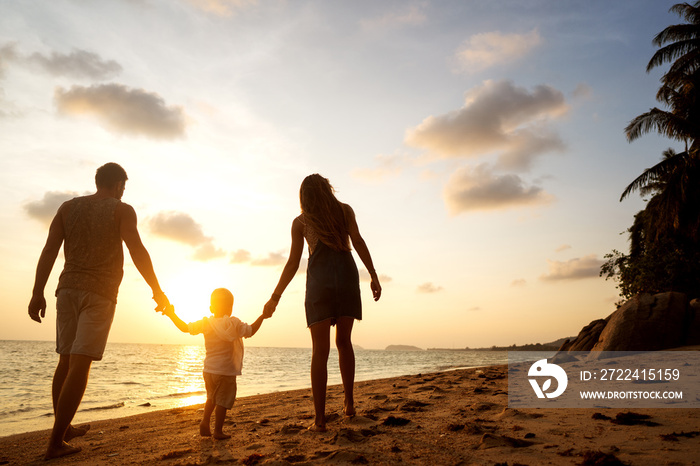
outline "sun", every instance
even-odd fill
[[[175,308],[176,313],[185,323],[193,322],[212,315],[209,310],[211,293],[215,288],[226,287],[225,272],[214,264],[192,262],[178,271],[162,285],[167,292],[168,298]]]

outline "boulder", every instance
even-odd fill
[[[606,324],[600,333],[597,341],[591,351],[649,351],[665,349],[681,346],[686,343],[689,309],[688,300],[686,294],[675,292],[667,292],[654,295],[648,294],[640,294],[629,300],[608,317]]]
[[[598,340],[600,335],[607,323],[607,319],[599,319],[592,322],[582,329],[574,340],[568,340],[562,344],[559,351],[590,351]]]

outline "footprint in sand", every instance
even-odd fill
[[[502,435],[498,435],[489,433],[483,435],[479,444],[476,448],[480,450],[498,447],[510,447],[519,448],[528,447],[535,444],[535,442],[528,440],[519,439]]]
[[[400,410],[404,412],[415,412],[424,411],[423,408],[431,404],[423,402],[412,400],[408,401],[401,406]]]
[[[544,415],[539,413],[524,413],[515,409],[505,407],[502,412],[495,416],[495,417],[499,419],[512,417],[519,418],[530,418],[532,419],[544,417]]]
[[[344,428],[339,430],[335,435],[329,442],[330,444],[342,446],[347,446],[353,444],[362,442],[366,440],[369,435],[364,435],[362,431],[353,430],[353,429]],[[366,433],[371,433],[370,429],[365,429]]]

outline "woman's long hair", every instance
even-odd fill
[[[306,177],[301,184],[300,193],[300,202],[306,225],[310,227],[317,235],[320,241],[337,251],[350,251],[348,226],[343,206],[335,197],[334,190],[328,179],[318,174],[313,174]]]

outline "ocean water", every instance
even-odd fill
[[[88,385],[83,400],[74,420],[74,424],[144,413],[150,411],[203,403],[206,397],[202,375],[202,365],[205,353],[204,345],[177,345],[108,343],[103,360],[93,364]],[[51,398],[51,382],[58,358],[54,342],[40,341],[0,341],[0,436],[51,428],[53,421]],[[507,364],[507,351],[464,351],[442,350],[406,351],[356,349],[356,382],[402,375],[442,371],[460,368]],[[246,347],[243,374],[238,380],[238,397],[310,387],[311,349],[287,348]],[[329,360],[329,385],[341,383],[336,350],[332,350]]]

